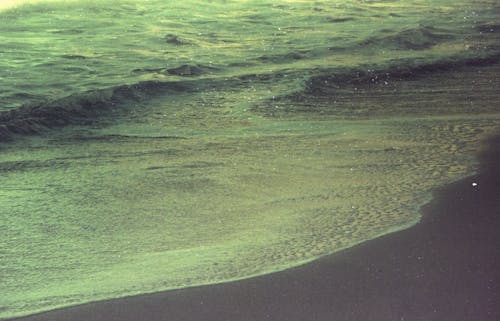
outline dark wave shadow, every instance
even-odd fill
[[[17,135],[33,135],[49,129],[57,128],[69,125],[90,125],[96,119],[106,115],[111,115],[123,112],[126,108],[124,103],[141,101],[160,93],[173,92],[184,92],[197,90],[194,84],[187,82],[165,82],[149,81],[135,84],[95,90],[68,96],[63,98],[26,105],[16,109],[0,112],[0,142],[10,141]]]
[[[493,86],[488,84],[496,81],[500,64],[500,52],[484,57],[441,60],[433,63],[419,64],[412,60],[401,61],[380,69],[370,69],[369,65],[364,68],[319,71],[304,82],[303,88],[293,93],[280,96],[254,106],[253,111],[269,117],[317,117],[330,116],[342,119],[359,119],[408,115],[463,114],[486,113],[495,112],[496,98],[497,94]],[[394,95],[402,98],[396,105],[388,106],[385,98]],[[443,101],[439,106],[433,103],[436,99]],[[482,68],[479,74],[470,67]],[[481,90],[472,90],[480,85]],[[439,79],[430,76],[439,75]]]
[[[493,65],[500,62],[500,52],[488,56],[476,58],[452,58],[431,63],[417,63],[413,60],[396,60],[394,64],[382,69],[373,70],[368,67],[353,69],[340,69],[300,71],[280,70],[265,74],[250,74],[221,79],[198,79],[162,82],[163,81],[148,81],[73,94],[64,98],[27,104],[19,108],[0,112],[0,142],[7,142],[20,135],[35,135],[44,131],[71,125],[93,125],[96,120],[106,116],[115,116],[124,113],[132,102],[143,102],[155,96],[170,93],[195,92],[217,87],[230,87],[247,86],[249,82],[274,82],[286,78],[297,77],[298,80],[305,75],[313,75],[304,81],[300,91],[284,95],[254,107],[251,111],[272,116],[285,105],[285,113],[304,112],[319,112],[312,107],[320,98],[324,102],[336,97],[340,91],[350,86],[354,89],[385,85],[398,81],[420,79],[429,75],[462,68]],[[197,73],[197,69],[190,68],[186,71],[181,65],[182,75]],[[335,113],[335,108],[329,110],[321,109],[321,113]],[[365,100],[372,99],[368,95]]]

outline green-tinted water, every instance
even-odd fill
[[[472,172],[478,142],[498,126],[498,47],[499,5],[494,1],[459,2],[455,1],[148,1],[93,1],[43,2],[0,11],[0,96],[2,100],[0,119],[0,212],[0,317],[8,317],[96,300],[237,279],[288,268],[418,222],[418,209],[430,196],[430,190]]]
[[[93,1],[42,2],[1,12],[0,33],[2,108],[7,108],[31,100],[59,97],[85,90],[137,82],[141,80],[171,80],[177,77],[170,70],[187,65],[196,68],[188,73],[212,78],[253,73],[271,73],[290,70],[308,72],[317,68],[350,67],[366,64],[369,68],[407,58],[416,63],[422,63],[450,56],[474,56],[493,50],[481,34],[483,29],[496,21],[499,11],[497,1],[442,1],[436,2],[420,1],[211,1]]]

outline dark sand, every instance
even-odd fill
[[[500,137],[488,143],[489,148],[481,155],[482,173],[464,179],[435,192],[435,199],[423,208],[424,216],[421,223],[407,230],[385,236],[303,266],[281,272],[236,282],[191,288],[87,304],[48,312],[16,320],[78,321],[131,321],[146,320],[150,321],[171,320],[207,321],[240,320],[311,321],[315,320],[370,321],[409,320],[422,321],[487,321],[500,320],[500,183]]]

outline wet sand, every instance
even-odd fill
[[[353,321],[388,320],[456,320],[500,320],[500,312],[500,221],[498,217],[500,212],[500,166],[500,137],[489,141],[481,156],[481,172],[436,191],[434,199],[424,207],[422,222],[411,228],[379,238],[303,266],[272,274],[235,282],[190,288],[88,304],[56,310],[15,320],[59,321],[90,321],[187,320],[191,321],[252,320],[348,320]]]

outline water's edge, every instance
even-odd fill
[[[28,314],[21,314],[6,318],[0,318],[3,321],[9,321],[36,320],[37,316],[41,317],[48,313],[69,310],[76,307],[92,306],[94,304],[101,302],[110,302],[127,298],[142,297],[157,293],[165,293],[180,290],[185,290],[215,285],[223,285],[268,275],[283,273],[284,271],[291,270],[298,268],[306,268],[308,264],[327,259],[330,257],[334,261],[336,255],[340,255],[344,252],[353,250],[357,247],[399,232],[412,229],[421,223],[424,216],[424,209],[436,201],[435,196],[446,191],[448,186],[455,186],[458,182],[465,181],[469,182],[472,181],[472,177],[477,176],[487,170],[491,164],[483,164],[480,162],[477,170],[443,186],[439,186],[429,193],[429,198],[419,206],[420,217],[415,221],[403,226],[392,229],[368,240],[364,240],[339,249],[331,253],[299,262],[292,266],[287,266],[286,268],[259,273],[214,283],[194,284],[184,288],[175,288],[158,291],[128,295],[121,297],[102,299],[83,303],[75,305],[64,305],[52,308],[49,310],[43,310]],[[492,141],[493,142],[499,139],[498,132],[483,139],[475,157],[480,161],[481,156],[487,154]]]

